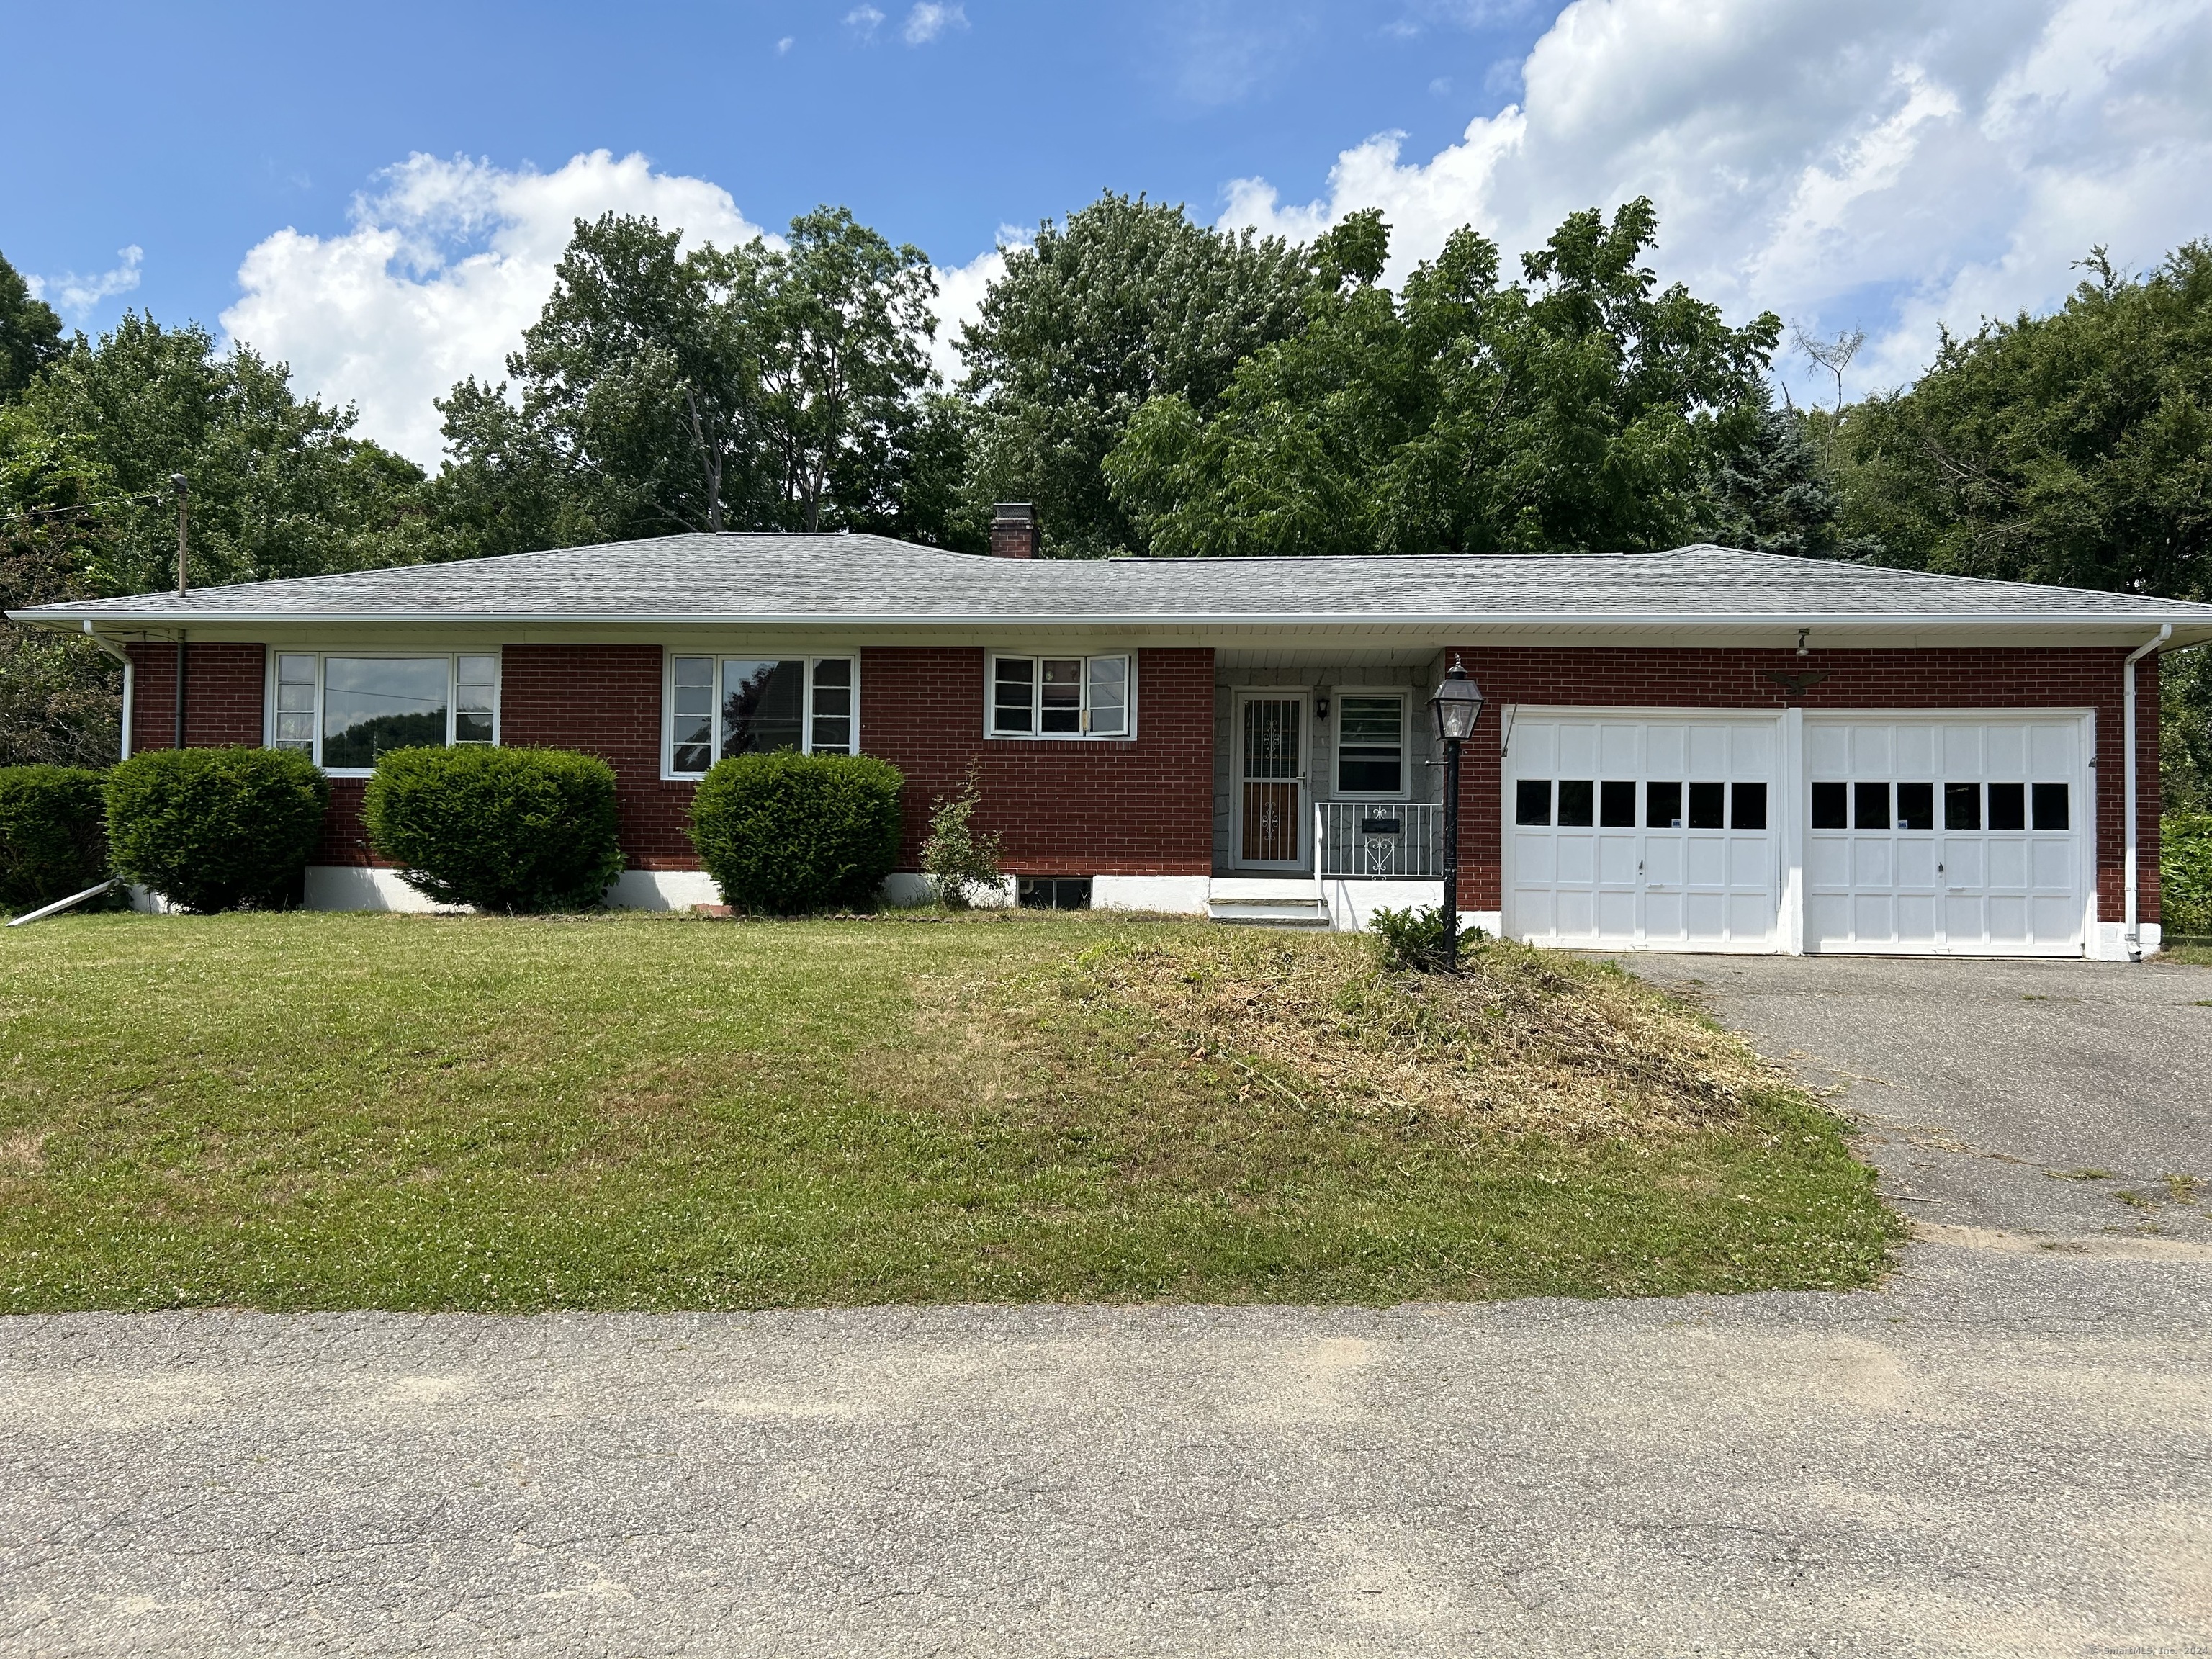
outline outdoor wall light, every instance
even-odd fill
[[[1485,701],[1478,686],[1468,676],[1461,659],[1455,656],[1447,674],[1430,702],[1439,738],[1450,744],[1463,742],[1471,737]]]

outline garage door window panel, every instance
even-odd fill
[[[1589,780],[1561,780],[1559,784],[1559,823],[1563,827],[1590,827],[1594,824],[1595,782]]]

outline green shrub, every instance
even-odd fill
[[[89,769],[45,764],[0,768],[0,911],[29,910],[97,884],[109,875],[105,824],[105,796],[103,775]]]
[[[1422,971],[1441,971],[1445,961],[1445,922],[1443,905],[1400,910],[1381,907],[1372,913],[1370,923],[1388,965]],[[1460,935],[1462,949],[1479,943],[1487,937],[1480,927],[1463,928]]]
[[[282,908],[293,899],[322,825],[328,782],[307,757],[297,752],[250,747],[156,750],[124,761],[110,775],[107,794],[107,833],[115,873],[146,886],[176,905],[196,911]]]
[[[380,755],[364,796],[364,817],[372,848],[398,866],[404,879],[431,899],[499,913],[574,910],[597,905],[625,866],[619,845],[616,775],[597,757],[558,749],[440,746],[396,749]]]
[[[2192,813],[2166,817],[2161,825],[2160,888],[2161,930],[2164,936],[2212,936],[2212,813]]]
[[[746,912],[787,914],[868,906],[896,861],[901,834],[899,797],[904,779],[895,767],[869,756],[802,755],[790,751],[726,758],[713,768],[697,788],[690,835],[702,861],[730,904]]]
[[[942,901],[950,908],[966,908],[979,892],[999,890],[1005,878],[1000,861],[1003,836],[999,831],[981,832],[973,819],[982,804],[977,769],[971,764],[960,795],[938,798],[933,803],[929,835],[922,848],[922,871],[935,880]]]

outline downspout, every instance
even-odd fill
[[[92,623],[88,619],[82,625],[84,634],[100,648],[120,662],[123,667],[123,684],[119,761],[131,758],[135,696],[135,669],[133,660],[127,652],[94,631]]]
[[[2172,636],[2172,624],[2164,624],[2157,635],[2126,657],[2124,668],[2124,790],[2125,946],[2130,961],[2141,961],[2138,880],[2138,826],[2136,711],[2136,663],[2159,650]]]

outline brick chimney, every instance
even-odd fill
[[[1039,550],[1040,534],[1033,505],[1027,502],[1001,502],[994,505],[990,529],[990,553],[996,557],[1035,558]]]

